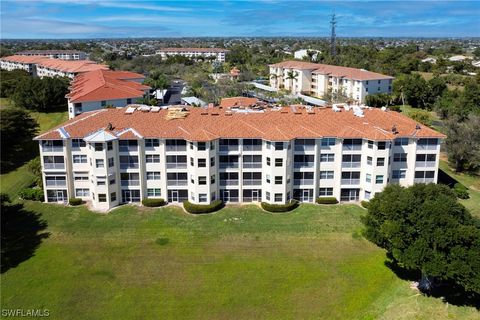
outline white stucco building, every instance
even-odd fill
[[[392,93],[392,77],[360,69],[297,61],[285,61],[280,63],[269,65],[270,69],[270,85],[275,88],[288,90],[295,94],[300,93],[307,93],[322,98],[327,92],[340,93],[355,101],[363,102],[366,95],[380,93]]]
[[[437,182],[441,134],[398,113],[376,109],[353,110],[325,108],[309,109],[297,106],[262,111],[237,112],[232,108],[190,108],[182,112],[183,116],[177,119],[167,118],[168,110],[144,110],[106,109],[85,113],[37,137],[39,143],[46,202],[65,202],[73,196],[90,202],[97,210],[106,210],[123,203],[138,202],[146,198],[163,198],[172,203],[188,200],[194,203],[207,204],[216,199],[231,203],[265,202],[282,204],[294,198],[304,202],[313,202],[317,197],[332,196],[341,201],[357,201],[371,198],[391,182],[407,186],[417,183],[433,183]]]
[[[308,53],[311,52],[313,53],[312,58],[317,60],[318,54],[321,54],[321,51],[312,49],[300,49],[302,50],[295,51],[294,54],[294,58],[296,59],[300,59],[300,60],[305,58],[308,57]]]
[[[17,52],[16,55],[29,56],[41,56],[55,59],[68,60],[84,60],[88,57],[85,52],[77,50],[27,50],[25,51]]]
[[[214,57],[214,60],[220,62],[225,62],[226,56],[229,50],[224,49],[220,48],[163,48],[156,51],[156,54],[161,56],[163,60],[169,56],[173,56],[178,55],[183,56],[194,59],[201,57]]]

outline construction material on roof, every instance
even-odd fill
[[[174,107],[176,108],[169,108],[166,116],[164,117],[168,120],[178,119],[182,119],[186,118],[189,112],[184,108]]]

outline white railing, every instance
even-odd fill
[[[239,180],[235,180],[229,179],[227,180],[220,180],[220,184],[221,186],[225,186],[238,185],[239,184]]]
[[[65,164],[63,163],[44,163],[44,169],[65,169]]]
[[[238,151],[239,149],[239,145],[220,145],[219,149],[222,153],[223,152]]]
[[[121,146],[120,144],[119,149],[119,151],[122,152],[127,152],[138,151],[138,146]]]
[[[243,145],[243,151],[262,151],[262,145]]]
[[[46,185],[47,186],[66,186],[66,180],[47,180],[45,181]]]
[[[262,168],[262,163],[260,162],[244,162],[243,164],[243,168]]]
[[[305,151],[313,151],[315,150],[315,146],[313,145],[296,145],[294,149],[296,151],[304,152]]]
[[[137,163],[120,163],[120,169],[137,169],[139,168],[139,164]]]
[[[358,185],[360,183],[360,179],[341,179],[341,184],[344,185]]]
[[[63,146],[42,146],[42,152],[63,152]]]
[[[187,149],[186,145],[177,145],[179,146],[173,145],[168,145],[166,146],[166,150],[167,152],[178,151],[186,151]]]
[[[417,144],[417,150],[435,150],[437,149],[437,145],[421,145]]]
[[[295,168],[313,168],[314,166],[314,162],[295,162],[294,165]]]
[[[435,167],[436,163],[435,161],[416,161],[416,167]]]
[[[139,186],[140,183],[139,180],[121,180],[121,186]]]
[[[170,186],[186,186],[188,184],[188,180],[167,180],[167,185]]]
[[[314,179],[294,179],[294,185],[313,185],[314,181]]]
[[[345,168],[359,168],[361,166],[361,162],[342,162],[342,167]]]
[[[187,167],[187,163],[167,163],[167,169],[186,169]]]
[[[239,163],[237,162],[233,162],[235,163],[220,163],[219,167],[223,169],[228,168],[237,168],[239,167]]]
[[[244,179],[243,181],[243,185],[260,185],[262,184],[262,180],[260,179]]]
[[[362,149],[362,145],[357,145],[343,144],[343,150],[360,150]]]

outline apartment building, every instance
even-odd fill
[[[131,72],[106,70],[101,69],[82,73],[76,76],[71,84],[69,94],[66,96],[68,100],[68,113],[70,119],[84,112],[102,109],[106,107],[124,107],[138,102],[138,100],[149,94],[150,87],[142,84],[146,77],[141,74]]]
[[[163,48],[156,51],[156,55],[161,55],[162,59],[166,58],[169,56],[173,56],[178,55],[183,56],[194,59],[201,57],[207,58],[208,57],[213,57],[215,61],[220,62],[225,62],[226,54],[230,51],[225,49],[219,48]]]
[[[334,93],[341,93],[354,101],[363,102],[367,94],[386,93],[391,93],[393,77],[388,76],[360,69],[297,61],[291,60],[269,65],[270,71],[270,85],[278,89],[284,89],[290,91],[295,94],[302,93],[311,94],[320,98],[329,92]]]
[[[38,56],[56,59],[67,60],[86,60],[87,56],[85,52],[76,50],[27,50],[25,51],[17,52],[16,55],[27,56]]]
[[[282,204],[293,198],[303,202],[313,202],[316,197],[333,196],[342,201],[368,200],[390,183],[397,183],[406,186],[416,183],[437,183],[441,134],[398,113],[377,109],[349,110],[341,108],[306,109],[299,106],[236,113],[234,108],[189,108],[182,112],[183,116],[178,118],[168,117],[169,111],[153,107],[149,110],[105,109],[84,113],[35,138],[39,142],[46,202],[66,202],[69,197],[78,197],[90,202],[97,210],[106,210],[123,203],[138,202],[145,198],[161,197],[172,203],[188,200],[194,203],[207,204],[216,199],[232,203],[266,202]]]
[[[108,69],[108,66],[95,63],[94,61],[85,60],[71,61],[50,58],[42,56],[32,56],[14,55],[0,58],[0,68],[11,71],[17,69],[25,70],[33,76],[45,77],[54,77],[56,76],[74,78],[75,75],[85,72],[95,70]]]

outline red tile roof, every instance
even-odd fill
[[[228,52],[229,50],[221,48],[162,48],[157,51],[172,52]]]
[[[4,60],[5,61],[21,63],[30,64],[36,64],[44,60],[49,59],[49,58],[42,56],[28,56],[18,55],[14,55],[12,56],[2,57],[0,60]]]
[[[224,108],[235,107],[245,107],[252,106],[258,103],[260,101],[256,98],[240,97],[233,97],[229,98],[223,98],[220,103],[220,107]]]
[[[345,78],[349,79],[360,80],[372,80],[389,79],[393,79],[393,77],[361,69],[347,67],[313,63],[307,62],[290,60],[270,65],[270,67],[277,67],[290,69],[305,70],[312,70],[312,74],[322,74]]]
[[[150,89],[150,87],[130,80],[135,79],[145,79],[143,75],[131,72],[104,70],[96,70],[93,71],[82,73],[75,77],[71,85],[71,90],[67,97],[71,103],[72,102],[98,101],[119,99],[138,98],[144,96],[144,91]]]
[[[444,138],[445,136],[399,113],[391,111],[386,112],[379,109],[365,109],[363,118],[354,115],[352,111],[333,112],[331,108],[315,109],[312,113],[296,105],[295,110],[286,107],[278,111],[268,110],[264,112],[238,113],[225,109],[214,108],[210,109],[200,108],[188,108],[189,114],[183,119],[166,120],[167,110],[160,110],[160,112],[144,112],[136,111],[132,114],[126,114],[124,109],[105,109],[84,113],[70,120],[56,128],[35,139],[56,139],[52,135],[56,130],[73,138],[82,138],[94,132],[107,127],[110,122],[113,127],[112,132],[118,134],[130,128],[145,138],[152,137],[167,139],[184,139],[192,141],[206,141],[219,138],[259,138],[274,141],[283,141],[298,138],[315,138],[328,137],[351,138],[365,138],[375,140],[387,140],[399,137],[421,137]],[[398,133],[394,134],[391,129],[395,126]]]
[[[47,59],[39,61],[38,66],[69,73],[78,73],[102,69],[107,70],[108,66],[95,63],[94,61],[86,60],[73,60],[75,61],[70,60],[52,59]]]

